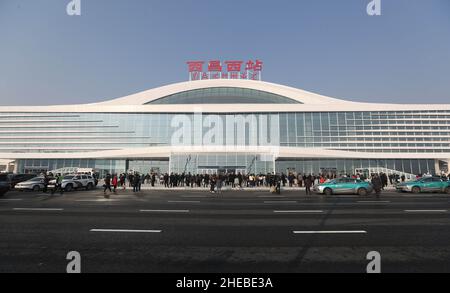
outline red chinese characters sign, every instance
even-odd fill
[[[242,61],[238,61],[234,60],[222,62],[219,60],[212,60],[207,63],[206,71],[204,71],[204,61],[191,61],[187,62],[189,75],[189,80],[219,79],[240,79],[257,80],[261,80],[261,74],[263,62],[259,60],[254,61],[250,60],[246,62]]]

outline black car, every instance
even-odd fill
[[[27,181],[33,178],[37,177],[37,175],[35,174],[12,174],[10,175],[10,179],[11,189],[13,189],[14,188],[16,184],[26,181]]]
[[[14,188],[16,184],[29,180],[37,176],[33,174],[16,174],[6,173],[4,174],[0,174],[0,196],[4,195],[5,193]]]
[[[8,174],[0,174],[0,196],[3,196],[8,190],[9,192],[10,186],[10,180]]]

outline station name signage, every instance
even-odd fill
[[[203,61],[191,61],[187,62],[190,81],[196,80],[219,79],[238,79],[257,80],[261,80],[261,74],[263,62],[259,60],[254,61],[250,60],[244,63],[244,61],[226,61],[222,63],[220,60],[212,60],[207,63]]]

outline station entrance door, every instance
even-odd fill
[[[209,175],[216,174],[232,174],[230,173],[238,174],[238,173],[242,174],[246,174],[246,170],[245,168],[227,167],[212,167],[208,168],[198,168],[197,171],[198,174],[211,174]]]

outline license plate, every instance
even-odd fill
[[[49,185],[46,187],[51,188],[55,188],[55,185]]]

